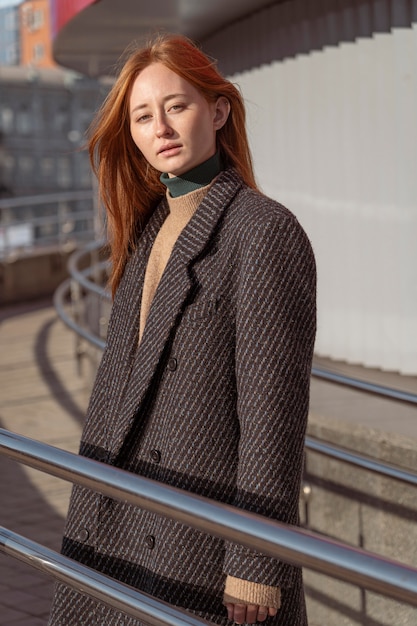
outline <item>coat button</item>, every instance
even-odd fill
[[[149,549],[153,549],[155,546],[155,537],[151,535],[147,535],[145,538],[145,542],[147,546]]]
[[[96,451],[96,456],[97,460],[102,461],[106,460],[107,458],[107,452],[105,449],[101,448]]]
[[[153,462],[158,463],[160,463],[161,458],[161,454],[159,450],[155,449],[152,449],[150,453],[151,458]]]
[[[173,371],[175,371],[177,368],[177,360],[174,358],[169,358],[168,363],[168,370]]]
[[[88,529],[84,528],[79,533],[77,538],[80,542],[84,542],[83,543],[87,541],[89,537],[89,533]]]

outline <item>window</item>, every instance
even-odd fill
[[[5,25],[5,29],[8,31],[16,31],[18,26],[17,19],[17,14],[15,10],[12,10],[6,14],[4,23]]]
[[[64,188],[68,188],[71,184],[71,173],[70,162],[67,157],[60,157],[57,162],[57,180],[59,187]]]
[[[33,12],[34,18],[33,16],[33,21],[34,29],[39,29],[43,27],[44,23],[44,14],[43,10],[39,9],[38,9]]]
[[[6,63],[12,65],[17,64],[18,62],[17,48],[16,44],[10,44],[10,45],[6,47],[5,53],[6,57]]]
[[[50,181],[53,179],[54,169],[54,159],[51,157],[43,157],[40,164],[41,168],[41,174],[44,181]]]
[[[3,107],[5,108],[0,109],[0,127],[3,132],[8,134],[13,132],[14,128],[14,110],[8,107]]]
[[[13,181],[15,167],[16,167],[15,159],[13,155],[6,154],[3,160],[3,181],[6,186],[11,186]]]
[[[55,109],[52,115],[52,121],[54,130],[57,132],[66,134],[68,132],[69,120],[69,112],[68,108],[64,105],[59,108]]]
[[[33,62],[38,62],[42,60],[44,58],[45,54],[45,49],[44,44],[40,43],[38,43],[33,46],[32,54],[32,58]]]
[[[23,105],[17,112],[16,119],[16,129],[19,134],[26,135],[30,133],[32,129],[30,114],[29,110]]]
[[[44,17],[42,9],[33,9],[29,6],[27,7],[23,7],[23,23],[26,28],[31,32],[38,30],[43,27],[44,23]]]
[[[89,188],[92,184],[92,173],[88,153],[84,152],[81,152],[76,155],[78,162],[78,179],[77,183],[80,187],[85,188]]]
[[[33,157],[25,155],[19,157],[19,169],[21,174],[26,175],[31,173],[33,169],[34,165],[34,161]]]

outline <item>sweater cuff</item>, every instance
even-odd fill
[[[270,607],[278,609],[281,604],[281,592],[279,587],[276,587],[248,581],[228,575],[226,579],[224,595],[224,603],[228,603],[252,604],[260,606]]]

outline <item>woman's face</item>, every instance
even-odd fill
[[[229,111],[229,104],[226,98],[221,97],[216,102],[210,103],[187,81],[160,63],[154,63],[145,68],[137,77],[131,90],[129,106],[130,116],[130,131],[134,142],[147,161],[159,171],[167,173],[171,176],[177,176],[185,173],[214,155],[216,148],[216,132],[226,122]]]

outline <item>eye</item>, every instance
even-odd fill
[[[174,104],[169,107],[169,112],[177,112],[182,111],[185,107],[185,105],[181,103],[177,103],[179,104]]]
[[[149,114],[143,114],[135,117],[134,120],[135,123],[144,123],[148,121],[151,117],[151,115]]]
[[[152,117],[151,113],[144,113],[143,111],[139,111],[135,112],[135,110],[132,114],[132,119],[131,123],[134,124],[143,124],[148,121]]]

